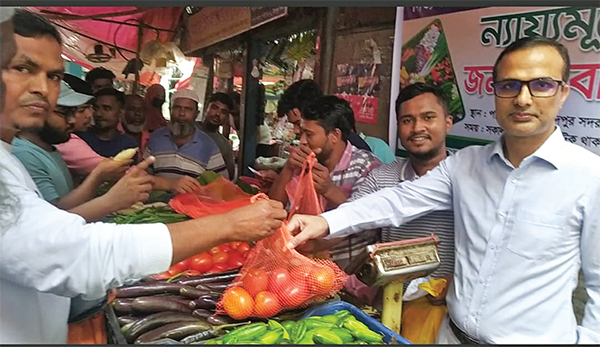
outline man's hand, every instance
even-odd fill
[[[268,191],[271,186],[272,186],[273,182],[277,179],[278,175],[275,171],[271,170],[263,170],[259,171],[261,175],[255,175],[258,180],[263,191]]]
[[[178,194],[190,193],[195,191],[201,187],[201,184],[195,179],[189,176],[183,176],[178,179],[171,181],[171,185],[170,189],[173,193]]]
[[[223,215],[231,228],[231,234],[229,238],[232,241],[256,241],[267,237],[274,233],[281,225],[282,221],[286,218],[287,213],[283,208],[283,204],[277,201],[271,200],[259,200],[251,204],[231,211]]]
[[[107,192],[106,197],[108,199],[114,204],[116,210],[128,208],[138,202],[143,202],[148,199],[149,195],[152,190],[152,176],[148,175],[145,170],[154,161],[154,157],[149,157],[138,165],[133,167]]]
[[[328,191],[335,186],[331,180],[330,175],[328,168],[323,165],[319,163],[316,163],[313,168],[313,179],[315,187],[317,193],[323,196],[327,196]]]
[[[102,182],[111,181],[118,179],[123,176],[123,175],[133,162],[133,160],[119,161],[114,160],[110,158],[107,158],[103,160],[93,169],[92,174],[96,174],[100,177]]]
[[[288,225],[288,229],[294,236],[288,244],[288,248],[295,248],[309,240],[323,237],[327,235],[329,227],[327,222],[322,216],[298,215],[299,214],[293,216]]]
[[[294,149],[290,156],[286,165],[291,169],[301,169],[304,162],[308,156],[312,151],[308,146],[304,144],[300,144],[299,146]]]

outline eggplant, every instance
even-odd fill
[[[166,293],[179,294],[179,290],[183,285],[178,283],[152,282],[152,283],[133,285],[133,286],[118,288],[116,291],[116,296],[119,298],[129,298],[143,296],[153,295]]]
[[[179,294],[187,298],[198,299],[196,298],[210,294],[211,292],[210,290],[206,290],[194,288],[192,287],[185,286],[180,289]]]
[[[205,309],[195,309],[192,313],[192,315],[199,318],[206,319],[208,323],[208,318],[212,316],[213,314],[214,313],[210,311]]]
[[[164,325],[176,322],[192,322],[201,321],[203,320],[186,313],[165,311],[152,314],[141,319],[134,323],[124,334],[125,339],[130,343],[134,342],[140,335]]]
[[[196,285],[196,287],[194,288],[205,291],[218,292],[222,293],[223,292],[228,288],[231,283],[232,282],[227,282],[229,283],[209,283]]]
[[[123,315],[125,316],[121,316],[117,317],[117,321],[119,325],[121,327],[127,324],[135,322],[140,319],[142,318],[131,315]]]
[[[179,342],[183,344],[190,344],[196,342],[202,341],[218,336],[217,332],[213,331],[215,330],[209,329],[211,330],[206,330],[201,332],[190,335],[180,340]]]
[[[200,321],[194,322],[178,322],[167,324],[153,330],[148,331],[137,338],[134,343],[138,344],[151,342],[163,338],[171,338],[176,340],[180,340],[187,336],[208,330],[212,330],[212,326],[206,322]]]
[[[133,309],[132,305],[133,299],[131,298],[124,298],[120,299],[116,299],[112,302],[113,308],[115,312],[116,313],[120,315],[126,315],[131,314],[133,313]]]
[[[230,316],[220,315],[212,315],[206,319],[208,323],[214,326],[218,326],[223,325],[230,324],[234,323],[234,320],[229,317]]]
[[[177,283],[184,282],[188,280],[206,279],[213,278],[218,276],[221,277],[225,275],[229,275],[233,274],[236,275],[239,273],[239,269],[231,269],[233,270],[229,270],[216,273],[206,273],[198,275],[192,275],[190,276],[184,275],[172,281],[173,283]]]
[[[150,296],[148,297],[161,298],[177,302],[179,302],[185,305],[189,305],[189,303],[192,299],[193,298],[189,298],[178,295],[172,295],[166,294],[168,295]]]
[[[176,301],[160,297],[141,297],[133,299],[131,304],[132,310],[136,312],[143,313],[152,313],[166,311],[174,311],[178,312],[191,313],[192,310],[189,306],[191,303],[187,305]]]
[[[175,284],[181,284],[191,286],[196,286],[200,284],[217,283],[222,283],[226,282],[229,283],[236,279],[239,274],[236,271],[235,273],[221,274],[216,275],[211,277],[207,277],[193,278],[182,280]]]
[[[218,301],[218,297],[204,296],[194,300],[192,300],[189,305],[189,308],[194,309],[208,309],[210,310],[216,308],[217,303]]]

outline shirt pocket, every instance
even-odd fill
[[[510,239],[507,246],[508,250],[526,259],[534,260],[551,258],[555,255],[555,251],[567,234],[565,230],[565,225],[566,217],[556,214],[535,212],[524,210],[517,210],[515,221]]]

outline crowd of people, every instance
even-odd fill
[[[438,235],[441,265],[430,277],[445,279],[447,284],[441,296],[426,296],[432,305],[447,305],[448,314],[441,323],[437,343],[600,343],[600,157],[565,141],[554,119],[569,94],[569,54],[563,45],[542,37],[523,38],[506,47],[495,62],[493,75],[497,122],[505,131],[499,140],[487,146],[470,146],[450,156],[445,140],[454,123],[445,98],[437,86],[418,83],[403,88],[395,101],[399,140],[408,153],[408,158],[396,158],[388,147],[357,133],[352,108],[346,100],[322,94],[316,82],[302,79],[288,87],[280,101],[277,112],[291,123],[300,142],[279,172],[264,172],[261,183],[270,198],[230,212],[173,224],[120,225],[98,222],[109,214],[146,200],[153,189],[188,194],[201,186],[195,178],[209,169],[229,179],[236,177],[234,155],[227,135],[239,102],[223,92],[211,95],[198,123],[200,97],[191,89],[178,89],[171,97],[169,122],[160,114],[166,91],[159,85],[151,86],[144,95],[126,95],[114,88],[114,73],[101,67],[90,71],[84,80],[64,73],[61,38],[56,28],[42,16],[27,11],[2,7],[1,27],[0,210],[1,250],[0,343],[66,343],[67,327],[76,300],[104,300],[107,290],[168,269],[170,265],[225,242],[260,240],[272,234],[282,223],[306,159],[316,155],[312,178],[324,214],[317,216],[295,215],[287,225],[295,236],[288,246],[308,254],[326,251],[343,270],[369,244]],[[581,326],[576,323],[571,298],[581,268],[589,298]],[[371,290],[352,277],[345,288],[351,293]],[[113,160],[120,151],[137,147],[138,153],[130,160]],[[96,196],[99,186],[111,187],[104,195]]]

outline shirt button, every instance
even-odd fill
[[[511,178],[511,183],[513,183],[513,184],[517,182],[517,179],[513,178],[512,180]]]
[[[486,283],[485,282],[485,279],[481,278],[480,280],[479,278],[479,283],[482,284]]]
[[[491,244],[490,247],[491,250],[495,250],[497,248],[495,244]]]
[[[499,215],[502,219],[506,214],[506,212],[504,211],[500,211],[499,214]]]

